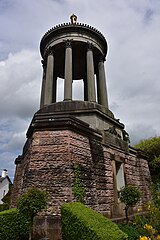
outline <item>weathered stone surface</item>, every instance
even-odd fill
[[[82,133],[75,130],[75,122],[73,130],[72,125],[66,129],[65,126],[54,130],[47,127],[45,130],[37,129],[35,128],[24,149],[23,155],[17,163],[16,173],[14,181],[14,189],[12,199],[12,205],[15,206],[18,196],[27,190],[30,186],[35,186],[47,192],[48,198],[48,203],[47,214],[60,214],[60,208],[63,203],[73,201],[74,199],[72,188],[74,180],[74,174],[73,167],[76,162],[79,166],[80,170],[80,180],[86,191],[85,200],[86,204],[108,216],[115,216],[117,212],[122,212],[120,209],[116,211],[114,207],[116,200],[115,190],[116,191],[114,182],[112,161],[119,161],[124,162],[124,171],[126,184],[135,184],[143,193],[143,198],[140,205],[150,197],[150,176],[147,161],[137,156],[136,151],[135,154],[123,151],[121,149],[106,145],[97,135],[92,135],[88,134],[90,131],[86,125]]]
[[[61,220],[60,216],[50,215],[46,215],[44,216],[36,216],[34,220],[34,224],[33,229],[32,239],[36,240],[45,239],[56,240],[60,240],[62,239],[61,232]]]

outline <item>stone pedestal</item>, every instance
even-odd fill
[[[47,215],[43,216],[36,216],[34,219],[33,229],[32,236],[32,240],[62,240],[61,231],[61,219],[60,215]]]
[[[144,193],[144,199],[149,197],[149,183],[150,178],[147,161],[141,157],[138,157],[136,150],[130,149],[125,141],[117,134],[118,128],[123,130],[123,126],[117,123],[117,128],[113,134],[101,128],[96,130],[90,127],[89,124],[79,119],[72,114],[60,114],[53,112],[49,114],[44,111],[38,111],[35,115],[28,130],[27,135],[28,139],[24,148],[22,156],[17,159],[17,165],[16,176],[14,180],[14,186],[12,198],[12,205],[14,206],[19,195],[26,191],[29,187],[34,186],[47,192],[48,198],[48,203],[47,214],[59,214],[61,205],[66,202],[70,202],[74,200],[72,188],[74,180],[74,163],[79,165],[81,176],[81,181],[86,190],[86,195],[85,200],[86,204],[99,211],[110,218],[111,214],[111,207],[117,200],[118,195],[115,194],[117,184],[115,184],[116,178],[113,177],[113,160],[119,162],[124,165],[124,177],[127,184],[136,184]],[[103,114],[101,112],[101,122],[103,118]],[[115,119],[112,119],[112,125]],[[108,125],[103,124],[104,127]]]

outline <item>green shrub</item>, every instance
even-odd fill
[[[4,211],[9,209],[9,205],[6,203],[2,203],[4,204],[0,204],[0,212]]]
[[[135,215],[134,218],[134,224],[136,228],[137,228],[140,233],[141,237],[143,235],[148,237],[150,239],[160,239],[160,210],[156,207],[155,206],[153,202],[152,202],[148,204],[144,210],[145,210],[145,214],[143,215]]]
[[[17,240],[28,240],[29,229],[29,225],[27,220],[24,216],[19,213],[17,209],[11,209],[1,212],[0,213],[0,240],[12,240],[10,239]]]
[[[21,213],[32,221],[34,217],[37,213],[41,211],[46,207],[47,203],[46,193],[40,190],[35,187],[33,187],[29,189],[28,190],[26,193],[22,194],[18,200],[17,207],[18,209]]]
[[[137,227],[131,224],[131,225],[118,224],[118,226],[122,231],[128,235],[128,240],[135,240],[139,239],[139,237],[141,234],[142,233],[135,228]]]
[[[145,210],[145,214],[139,214],[134,216],[133,221],[128,224],[118,224],[119,228],[128,235],[128,239],[131,240],[152,240],[156,240],[160,239],[160,212],[159,208],[155,207],[155,206],[152,201],[151,203],[148,204],[144,210]],[[139,209],[140,212],[143,209]]]
[[[62,234],[63,240],[96,240],[123,240],[128,239],[127,235],[120,230],[117,225],[99,213],[87,207],[81,203],[77,202],[73,203],[64,204],[61,209],[62,219]]]
[[[126,206],[131,207],[129,206],[134,206],[139,200],[141,195],[140,192],[136,186],[130,185],[126,185],[125,187],[121,188],[120,193],[120,201],[124,203]]]
[[[33,218],[35,217],[37,213],[41,211],[46,207],[47,203],[46,193],[35,187],[33,187],[29,189],[28,190],[26,193],[22,194],[18,200],[17,207],[19,211],[22,215],[28,219],[29,219],[30,224],[29,239],[29,240],[32,239]]]
[[[121,188],[119,196],[121,202],[122,202],[126,205],[125,208],[126,220],[127,224],[129,220],[128,217],[128,211],[129,207],[131,207],[135,205],[139,200],[141,196],[141,194],[137,187],[132,185],[127,185],[122,188]]]

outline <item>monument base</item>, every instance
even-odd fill
[[[79,112],[74,110],[72,112],[66,106],[66,112],[59,114],[59,111],[51,111],[52,108],[57,106],[51,105],[49,114],[47,109],[42,109],[35,114],[27,132],[27,140],[22,153],[16,160],[16,168],[12,198],[12,207],[16,207],[17,199],[32,186],[36,187],[46,192],[48,201],[47,208],[42,217],[36,217],[34,237],[39,234],[43,235],[42,232],[49,234],[49,239],[59,240],[60,234],[59,226],[60,220],[55,220],[54,216],[59,216],[62,204],[76,200],[73,191],[73,187],[75,179],[74,166],[78,166],[80,174],[80,182],[85,190],[85,195],[84,200],[86,205],[98,211],[108,218],[115,218],[124,217],[124,212],[118,196],[120,188],[128,184],[136,185],[142,193],[141,202],[133,209],[134,213],[150,199],[150,175],[147,161],[143,155],[135,149],[129,146],[120,133],[123,133],[124,125],[99,109],[94,108],[89,113],[82,108]],[[49,232],[53,225],[58,237],[53,239]],[[88,113],[94,117],[93,121],[87,120]],[[93,128],[92,123],[100,122],[103,123]],[[106,129],[107,123],[110,127]],[[79,118],[83,116],[83,121]],[[110,132],[111,125],[113,127]]]

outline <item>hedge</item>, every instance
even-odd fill
[[[0,213],[0,240],[12,240],[10,239],[19,240],[28,240],[29,227],[29,223],[26,218],[19,213],[17,209],[12,209],[1,212]]]
[[[69,203],[62,205],[61,209],[62,225],[62,234],[63,240],[96,240],[124,240],[128,239],[128,236],[118,228],[118,226],[110,220],[105,217],[99,213],[87,207],[81,203],[77,202],[73,203]]]
[[[118,226],[122,231],[128,235],[128,240],[135,240],[139,239],[139,236],[142,235],[140,231],[135,225],[133,225],[125,224],[127,225],[123,224],[118,224]]]
[[[0,204],[0,212],[3,211],[7,210],[8,208],[9,210],[9,205],[6,203],[2,203],[4,204]]]

